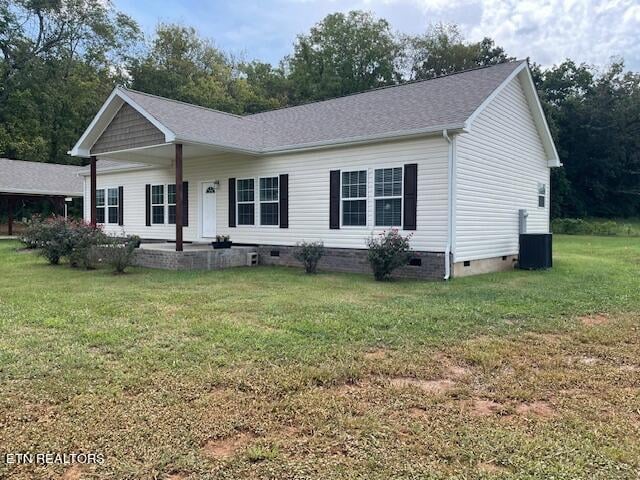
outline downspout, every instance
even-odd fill
[[[447,225],[448,229],[447,234],[447,241],[445,249],[445,271],[444,280],[448,280],[451,275],[451,270],[450,259],[453,239],[454,219],[454,173],[455,175],[454,166],[455,157],[454,154],[454,144],[453,140],[449,135],[445,128],[443,131],[443,138],[448,142],[448,216]]]

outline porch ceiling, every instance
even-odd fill
[[[175,156],[175,143],[165,143],[163,144],[122,150],[114,152],[109,152],[97,155],[98,160],[108,160],[126,163],[138,163],[152,165],[169,166],[174,162]],[[182,143],[183,147],[183,159],[187,160],[201,158],[205,158],[217,155],[227,152],[227,150],[212,146],[189,143]]]

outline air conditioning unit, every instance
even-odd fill
[[[547,269],[552,268],[552,234],[522,233],[519,237],[519,261],[518,265],[520,269]]]

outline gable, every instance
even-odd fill
[[[129,149],[161,144],[165,143],[165,135],[141,114],[127,103],[123,104],[103,132],[90,149],[92,155]]]

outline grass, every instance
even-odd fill
[[[634,238],[555,237],[555,269],[545,272],[510,272],[437,283],[405,281],[378,284],[366,276],[341,274],[304,275],[301,270],[264,267],[203,273],[136,270],[125,276],[50,266],[34,254],[16,252],[16,242],[0,241],[0,452],[99,452],[106,457],[105,465],[0,465],[0,477],[23,478],[228,478],[552,478],[637,479],[640,463],[640,242]]]

